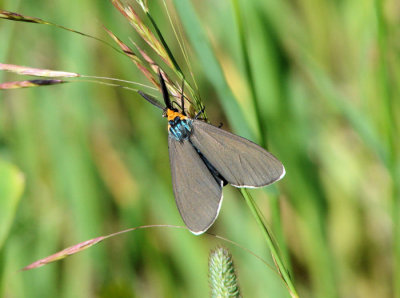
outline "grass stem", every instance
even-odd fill
[[[264,222],[262,216],[250,194],[245,188],[241,188],[240,191],[244,198],[257,222],[261,229],[266,241],[268,247],[281,277],[285,283],[288,289],[291,296],[294,297],[299,297],[293,283],[281,257],[279,253],[279,250],[274,240],[273,241],[272,233]]]

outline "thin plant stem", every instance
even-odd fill
[[[242,195],[245,199],[252,213],[255,218],[257,223],[260,227],[264,236],[273,259],[279,272],[281,277],[285,283],[288,289],[291,296],[295,298],[295,297],[299,297],[292,281],[289,274],[279,253],[278,247],[276,245],[274,239],[273,241],[272,233],[264,222],[262,216],[257,207],[254,201],[251,196],[245,188],[241,188],[240,191]]]
[[[260,112],[259,102],[257,94],[250,61],[248,50],[246,45],[246,41],[244,29],[242,20],[241,11],[238,0],[232,0],[232,2],[235,14],[235,19],[238,27],[240,44],[242,57],[244,63],[246,76],[249,84],[253,106],[260,137],[260,145],[267,148],[267,139],[265,127],[266,127]]]
[[[197,110],[202,110],[204,107],[201,101],[197,98],[196,94],[190,84],[186,79],[182,70],[176,60],[164,38],[159,28],[148,10],[145,10],[145,13],[148,18],[153,26],[159,39],[165,50],[175,69],[176,74],[178,75],[180,79],[186,82],[187,87],[192,95],[195,101]]]
[[[261,114],[261,110],[259,104],[259,99],[257,94],[256,87],[249,55],[246,39],[245,29],[243,25],[243,19],[239,2],[239,0],[232,0],[233,9],[238,31],[241,53],[245,68],[245,72],[249,86],[251,95],[250,97],[253,103],[255,118],[259,133],[259,143],[263,148],[268,148],[268,143],[267,126]],[[273,215],[272,219],[273,223],[272,224],[277,235],[278,242],[283,251],[285,257],[288,262],[287,254],[288,256],[286,244],[284,240],[281,217],[280,206],[278,197],[274,195],[269,204]]]

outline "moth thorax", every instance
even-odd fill
[[[169,134],[177,140],[180,141],[184,141],[182,140],[188,139],[191,134],[192,130],[192,120],[191,120],[185,116],[181,117],[179,116],[181,115],[176,115],[174,119],[168,121],[168,126]]]

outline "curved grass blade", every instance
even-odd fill
[[[110,47],[120,53],[122,52],[116,48],[112,45],[106,41],[99,38],[79,31],[65,27],[61,25],[47,21],[44,20],[39,18],[34,17],[26,16],[16,13],[0,9],[0,18],[13,21],[24,22],[39,24],[50,25],[71,32],[90,38],[98,41]]]
[[[137,230],[152,228],[166,228],[183,229],[187,230],[189,229],[185,226],[167,225],[160,224],[156,225],[147,225],[136,227],[131,228],[103,236],[96,237],[69,247],[47,257],[41,259],[21,269],[21,271],[26,271],[44,266],[45,265],[61,260],[80,252],[85,250],[109,238]],[[281,278],[287,288],[285,281],[280,273],[270,264],[267,261],[251,250],[240,244],[236,242],[216,234],[206,232],[205,234],[212,236],[218,239],[222,240],[235,246],[255,257],[275,273],[280,278]]]
[[[251,101],[253,104],[253,110],[258,130],[259,140],[259,144],[268,150],[268,128],[265,119],[261,116],[260,99],[256,90],[256,83],[253,74],[254,71],[250,61],[250,56],[248,48],[247,35],[246,29],[244,25],[244,14],[239,0],[231,0],[232,5],[233,7],[236,24],[238,31],[239,44],[240,46],[242,59],[244,64],[245,76],[247,80],[249,88]],[[278,198],[272,196],[270,202],[269,200],[271,211],[274,215],[272,224],[275,228],[275,233],[278,239],[283,239],[283,230],[282,226],[280,205],[278,202]],[[285,241],[280,241],[280,247],[285,256],[286,264],[290,267],[287,249]]]
[[[156,224],[154,225],[145,225],[131,228],[127,229],[107,235],[94,238],[90,239],[67,248],[60,251],[47,257],[41,259],[21,269],[23,271],[29,270],[41,267],[50,263],[60,260],[84,250],[109,238],[137,230],[152,228],[169,228],[189,230],[186,226],[181,226],[162,224]],[[264,259],[251,250],[240,244],[234,241],[221,236],[210,232],[204,233],[218,239],[222,240],[235,246],[250,254],[256,258],[264,264],[279,276],[281,277],[274,267],[270,264]]]
[[[290,275],[279,252],[279,248],[276,241],[273,237],[273,235],[268,226],[264,223],[263,218],[260,212],[253,199],[249,193],[244,187],[240,191],[242,195],[245,199],[259,226],[260,226],[265,238],[270,251],[272,257],[274,261],[279,274],[282,279],[286,285],[291,297],[295,298],[299,297]]]

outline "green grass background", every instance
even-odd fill
[[[312,0],[284,1],[238,0],[243,30],[241,34],[232,1],[178,1],[174,3],[187,38],[192,66],[210,121],[265,145],[284,163],[288,174],[276,187],[250,191],[272,228],[301,297],[400,297],[400,177],[399,154],[400,4],[395,0],[316,1]],[[206,235],[196,237],[187,231],[159,228],[138,231],[114,238],[60,262],[27,272],[16,272],[27,264],[79,242],[130,227],[151,224],[182,224],[172,193],[168,159],[166,123],[159,111],[133,93],[114,88],[81,82],[55,86],[0,92],[0,159],[16,166],[25,176],[25,189],[14,218],[8,218],[8,236],[0,246],[0,297],[208,297],[207,262],[209,250],[222,242]],[[145,82],[143,77],[128,59],[102,44],[84,37],[48,26],[0,20],[0,62]],[[136,33],[108,1],[79,0],[0,0],[0,8],[47,20],[109,40],[102,28],[103,23],[129,45],[129,37],[138,42]],[[220,216],[211,231],[229,238],[252,250],[273,264],[262,235],[243,199],[235,189],[229,186],[224,189],[224,202]],[[243,297],[289,297],[287,290],[277,275],[248,252],[223,242],[231,250],[238,270]],[[151,12],[180,64],[184,63],[161,1],[149,1]],[[17,201],[16,194],[0,184],[0,209]],[[0,73],[1,82],[22,79],[17,76]],[[258,110],[254,108],[254,98],[258,98]],[[9,175],[17,175],[14,167]]]

